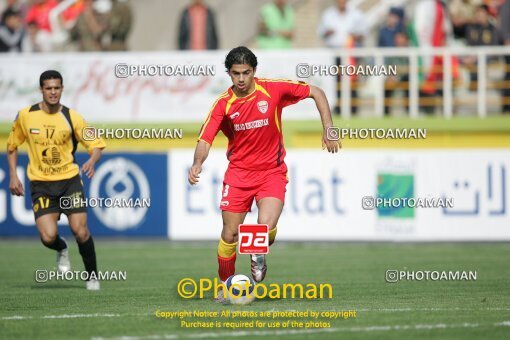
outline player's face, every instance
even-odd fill
[[[336,3],[337,3],[337,7],[341,10],[345,10],[347,4],[347,0],[337,0]]]
[[[488,18],[488,13],[483,9],[478,9],[476,13],[476,21],[480,24],[484,25],[487,24]]]
[[[248,94],[252,92],[254,88],[254,79],[255,69],[251,66],[247,64],[234,64],[228,72],[230,76],[234,86],[237,93],[243,95]]]
[[[41,92],[43,96],[43,100],[46,104],[51,105],[55,105],[59,104],[61,98],[62,90],[63,92],[63,87],[60,79],[48,79],[43,82],[43,86],[41,88]]]

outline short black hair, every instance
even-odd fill
[[[60,79],[61,83],[62,86],[63,84],[63,78],[61,74],[58,71],[54,70],[46,70],[48,71],[44,71],[40,76],[40,79],[39,84],[40,82],[40,87],[44,87],[43,86],[45,80],[54,79]]]
[[[247,64],[255,68],[258,66],[257,58],[251,50],[244,46],[240,46],[231,50],[227,55],[225,61],[225,66],[228,71],[235,64]]]
[[[479,5],[477,9],[479,9],[483,10],[488,13],[489,13],[489,6],[485,4],[480,4],[482,5]]]
[[[8,18],[14,16],[22,17],[20,12],[10,8],[9,8],[3,12],[1,19],[2,24],[4,24],[7,19]]]

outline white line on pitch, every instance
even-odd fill
[[[460,307],[452,308],[402,308],[391,308],[369,309],[350,309],[355,310],[359,312],[409,312],[432,311],[481,311],[485,310],[490,311],[510,311],[509,307],[505,308],[491,307],[477,309],[469,308],[458,308]]]
[[[103,314],[98,313],[94,314],[74,314],[54,315],[49,315],[41,317],[43,319],[58,319],[77,318],[83,318],[104,317],[119,317],[122,315],[118,314]]]
[[[14,316],[3,317],[0,319],[5,320],[17,320],[32,319],[32,317],[30,316],[22,316],[16,315]]]
[[[189,334],[170,334],[143,336],[124,336],[111,338],[93,337],[92,340],[128,340],[155,339],[153,340],[166,339],[195,338],[203,338],[214,337],[212,338],[227,337],[266,336],[293,335],[323,333],[346,332],[363,332],[386,331],[424,330],[428,330],[452,328],[476,328],[484,325],[476,323],[463,323],[461,324],[428,324],[406,325],[384,326],[351,327],[339,328],[329,328],[304,330],[300,329],[291,330],[259,331],[253,331],[213,332]],[[505,326],[510,327],[510,321],[505,321],[498,323],[490,324],[490,326]]]
[[[106,314],[96,313],[94,314],[75,314],[53,315],[49,315],[37,317],[27,316],[19,316],[19,315],[3,317],[0,319],[5,320],[24,320],[37,318],[40,319],[58,319],[79,318],[83,318],[106,317],[119,317],[123,315],[117,314]]]
[[[492,311],[510,311],[510,307],[504,308],[493,308],[490,307],[486,308],[475,309],[471,308],[392,308],[370,309],[360,309],[350,308],[350,309],[359,312],[385,312],[389,313],[408,312],[433,311],[481,311],[485,310]],[[53,315],[42,316],[38,317],[14,315],[1,317],[0,320],[9,320],[14,321],[19,320],[38,319],[56,319],[79,318],[109,317],[136,316],[150,316],[154,313],[134,314],[123,315],[119,314],[106,314],[97,313],[93,314],[75,314]],[[323,310],[327,312],[331,310]],[[294,310],[286,310],[289,311],[296,311]],[[343,310],[349,310],[348,308]]]

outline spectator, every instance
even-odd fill
[[[260,11],[260,15],[257,42],[260,49],[288,49],[292,47],[292,41],[295,27],[294,12],[291,6],[287,5],[287,0],[274,0],[274,1],[263,6]]]
[[[51,28],[49,18],[49,14],[52,9],[58,4],[57,0],[35,0],[33,4],[29,7],[25,20],[26,23],[32,22],[36,22],[39,30],[44,30],[50,32]]]
[[[499,17],[501,29],[501,34],[503,41],[503,45],[506,45],[510,50],[510,0],[506,0],[500,9]],[[510,55],[505,55],[505,81],[502,92],[502,112],[506,114],[510,114]]]
[[[366,22],[362,13],[356,9],[347,4],[348,0],[337,0],[336,4],[325,10],[320,21],[317,32],[320,38],[322,38],[327,46],[333,48],[349,48],[361,46],[367,30],[366,26]],[[341,100],[341,78],[340,74],[337,78],[337,102],[334,109],[335,114],[340,114]],[[351,97],[355,103],[357,98],[357,94],[355,78],[351,78]],[[352,114],[356,114],[358,105],[354,104],[351,107]],[[336,60],[337,65],[342,65],[342,60],[338,57]],[[351,64],[355,63],[355,60],[349,60],[348,63]]]
[[[28,23],[26,29],[26,33],[24,36],[22,43],[22,51],[25,53],[34,53],[43,52],[43,42],[40,41],[40,37],[37,23],[34,21]]]
[[[488,7],[485,5],[479,5],[476,11],[476,16],[473,23],[466,25],[466,42],[468,46],[485,46],[498,45],[500,42],[499,34],[496,27],[493,24],[489,22],[489,16]],[[478,72],[476,67],[477,63],[477,58],[474,56],[468,56],[462,59],[463,63],[467,66],[470,71],[470,84],[469,88],[471,91],[475,91],[476,87]]]
[[[416,4],[411,31],[413,46],[418,46],[423,48],[432,47],[441,47],[449,45],[448,41],[452,39],[452,26],[447,14],[444,3],[439,0],[421,0]],[[428,114],[434,113],[436,103],[436,99],[442,97],[442,91],[441,82],[443,75],[443,58],[440,56],[428,56],[420,57],[419,61],[421,65],[420,80],[421,110]],[[453,78],[459,78],[457,59],[452,57],[452,62]]]
[[[407,113],[409,109],[408,103],[409,91],[409,61],[408,57],[390,57],[385,60],[386,65],[396,65],[397,69],[397,76],[390,76],[386,79],[385,86],[385,105],[384,112],[387,117],[390,113],[390,104],[393,93],[398,89],[403,89],[404,93],[404,100],[406,101],[405,110]],[[395,47],[400,48],[408,47],[409,46],[407,34],[404,32],[398,32],[395,34],[394,43]]]
[[[403,19],[403,10],[398,8],[392,7],[387,17],[386,24],[379,30],[379,34],[378,47],[395,47],[395,37],[398,32],[402,32],[404,30]]]
[[[467,26],[474,23],[474,20],[477,6],[481,4],[482,0],[453,0],[449,2],[448,8],[448,12],[450,16],[453,28],[453,34],[456,39],[464,39],[466,36],[466,30]]]
[[[109,51],[126,51],[128,50],[126,41],[132,25],[132,11],[130,5],[127,1],[123,0],[113,0],[113,4],[109,19],[108,32],[111,36],[111,43],[109,47]]]
[[[21,46],[24,33],[22,22],[19,12],[8,10],[4,13],[5,25],[0,26],[0,52],[21,52]]]
[[[80,51],[100,51],[104,50],[103,38],[106,30],[108,17],[106,12],[110,8],[104,7],[106,2],[101,3],[90,0],[84,0],[84,8],[71,32],[71,39],[78,42]],[[94,5],[99,4],[99,7]]]
[[[348,0],[337,0],[335,6],[332,6],[325,10],[320,21],[318,29],[318,34],[324,41],[327,46],[333,48],[342,48],[347,47],[351,38],[356,39],[356,45],[360,45],[366,32],[366,23],[363,14],[358,10],[348,5]]]
[[[485,5],[479,5],[476,11],[474,20],[472,24],[468,24],[466,28],[466,41],[467,45],[472,46],[483,46],[498,45],[500,41],[498,32],[496,26],[489,21],[489,16],[488,7]]]
[[[26,10],[26,6],[24,3],[22,4],[17,0],[7,0],[7,5],[0,16],[0,25],[4,25],[5,23],[5,14],[10,11],[18,12],[19,14],[22,19],[25,15]]]
[[[178,40],[180,50],[210,50],[217,49],[219,44],[218,40],[214,12],[205,4],[203,0],[193,0],[189,6],[184,9],[181,15]]]
[[[84,1],[82,0],[73,0],[69,5],[65,6],[65,10],[64,8],[62,15],[63,23],[64,28],[68,29],[72,28],[83,11],[84,9]],[[70,1],[68,0],[64,0],[60,3],[67,1]]]
[[[83,0],[63,0],[58,3],[59,4],[50,10],[49,17],[51,32],[47,42],[43,43],[42,52],[49,50],[54,51],[66,51],[69,46],[70,35],[69,32],[75,24],[79,16],[83,10]],[[37,30],[36,40],[41,40],[41,34],[45,34],[41,30]]]

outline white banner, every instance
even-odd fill
[[[233,84],[225,71],[224,60],[228,51],[208,52],[124,53],[81,53],[14,55],[0,56],[0,122],[12,122],[19,110],[40,101],[39,76],[44,70],[55,69],[63,74],[65,88],[61,103],[77,110],[90,122],[200,122],[204,120],[210,108],[220,94]],[[256,52],[259,64],[255,76],[271,78],[283,78],[297,80],[296,70],[297,64],[304,63],[330,65],[334,60],[333,53],[326,50],[311,50],[306,52],[306,59],[301,51]],[[150,65],[169,66],[166,70],[176,74],[178,65],[196,65],[214,69],[215,76],[133,76],[117,79],[115,71],[118,64],[132,66]],[[288,113],[286,119],[297,119],[316,118],[318,114],[312,100],[307,100],[302,103],[285,109]],[[335,78],[328,76],[301,79],[323,88],[332,103],[335,97]],[[117,72],[125,75],[125,70],[117,67]]]
[[[288,185],[284,212],[280,220],[278,238],[284,240],[377,240],[412,241],[495,241],[510,240],[509,191],[507,177],[510,167],[510,151],[506,150],[374,150],[343,151],[334,155],[318,150],[289,150],[286,161],[289,168],[290,181]],[[212,152],[205,164],[200,183],[192,188],[187,183],[187,168],[192,164],[193,150],[172,150],[169,159],[170,178],[169,183],[169,235],[171,239],[186,240],[218,239],[221,232],[221,215],[218,207],[222,182],[227,163],[225,153],[220,151]],[[362,206],[362,199],[367,196],[376,197],[439,198],[453,202],[453,207],[389,209],[381,208],[366,211]],[[247,217],[247,222],[256,222],[257,212],[255,208]]]

